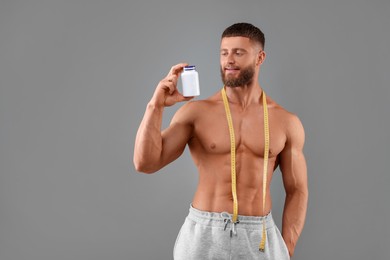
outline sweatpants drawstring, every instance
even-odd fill
[[[237,235],[236,226],[239,222],[238,218],[236,222],[233,222],[232,217],[232,216],[228,215],[230,214],[226,212],[222,212],[221,215],[221,216],[223,219],[225,224],[224,229],[225,231],[226,229],[228,224],[231,223],[230,233],[230,237],[232,237],[233,233],[235,235]]]

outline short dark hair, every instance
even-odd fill
[[[260,29],[253,25],[248,23],[235,23],[224,30],[224,31],[221,38],[228,37],[234,37],[238,36],[245,37],[249,38],[252,41],[260,44],[264,50],[265,42],[265,38],[263,33]]]

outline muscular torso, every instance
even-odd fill
[[[267,96],[269,120],[270,144],[268,167],[268,173],[265,211],[262,210],[262,194],[264,151],[264,126],[263,107],[261,103],[252,104],[244,109],[236,104],[229,103],[232,116],[235,135],[236,149],[236,166],[237,182],[238,214],[245,215],[260,216],[269,212],[272,207],[270,192],[270,186],[273,174],[278,165],[278,156],[285,146],[286,136],[285,123],[289,113]],[[194,102],[193,108],[196,115],[194,119],[192,136],[188,143],[191,154],[199,173],[199,183],[193,201],[193,206],[197,209],[214,212],[226,211],[232,213],[233,209],[233,200],[231,182],[231,167],[230,138],[227,120],[220,92],[208,99]]]

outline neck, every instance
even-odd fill
[[[260,85],[256,82],[257,83],[236,87],[225,87],[226,92],[230,103],[235,104],[239,106],[243,109],[247,108],[249,105],[260,102],[260,98],[262,93],[262,89]]]

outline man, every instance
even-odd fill
[[[159,82],[152,98],[147,106],[145,114],[136,136],[134,162],[137,172],[154,173],[179,157],[187,144],[199,172],[199,183],[188,215],[178,235],[174,250],[174,259],[290,259],[303,228],[306,214],[308,195],[306,162],[303,154],[304,138],[304,128],[296,115],[286,110],[265,94],[257,79],[262,65],[266,57],[264,50],[264,34],[255,26],[245,23],[238,23],[227,28],[222,34],[220,55],[221,75],[224,88],[205,100],[186,102],[175,114],[169,127],[161,132],[161,124],[164,107],[173,105],[182,101],[188,101],[193,97],[183,97],[177,90],[177,80],[186,63],[174,65],[167,76]],[[281,169],[286,195],[281,234],[272,219],[271,208],[270,185],[273,173],[278,165]]]

